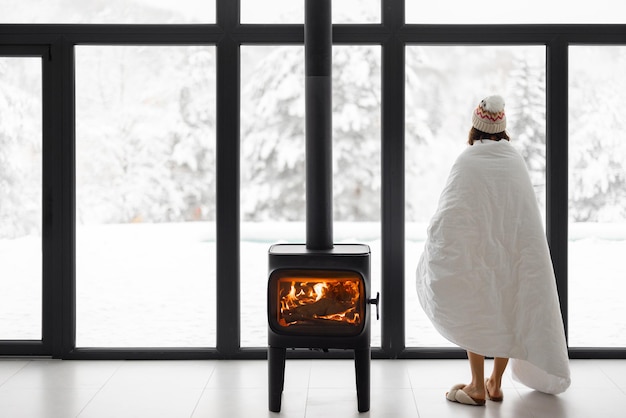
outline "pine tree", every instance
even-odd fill
[[[41,233],[41,219],[42,197],[41,185],[42,171],[42,119],[41,64],[38,58],[0,58],[0,239]]]
[[[170,133],[170,150],[167,164],[169,168],[172,181],[183,192],[181,212],[181,218],[186,221],[197,220],[215,220],[216,188],[216,154],[215,87],[215,51],[204,47],[195,47],[185,52],[185,59],[183,67],[189,75],[188,81],[180,91],[179,104],[181,120]]]
[[[284,221],[304,221],[305,211],[304,205],[305,183],[304,150],[305,146],[304,125],[304,48],[283,46],[276,48],[262,60],[251,76],[243,90],[242,104],[241,163],[241,209],[243,221],[279,220]]]
[[[578,47],[569,54],[572,60],[570,80],[570,149],[570,204],[569,211],[570,219],[575,222],[609,222],[622,221],[626,215],[626,173],[623,168],[623,160],[626,153],[624,137],[625,125],[622,110],[626,104],[625,94],[626,84],[622,74],[626,65],[626,49],[622,47]],[[588,65],[597,62],[611,62],[611,65]]]
[[[77,54],[77,153],[78,211],[79,219],[100,222],[169,222],[213,218],[215,167],[214,158],[214,88],[210,78],[213,56],[207,48],[171,47],[107,47],[93,50],[89,48],[79,50]]]
[[[305,183],[304,52],[302,48],[282,47],[277,49],[261,63],[244,95],[249,106],[243,117],[245,127],[242,136],[242,210],[244,219],[257,221],[269,219],[288,221],[303,221],[305,213]],[[333,175],[334,215],[337,220],[362,221],[380,220],[380,49],[369,47],[334,47],[333,52]]]
[[[512,137],[512,141],[520,151],[525,161],[541,208],[545,208],[546,148],[546,107],[545,84],[545,67],[536,63],[529,59],[522,53],[513,59],[515,65],[511,71],[509,78],[511,82],[506,94],[508,102],[513,104],[507,108],[507,118],[510,122],[507,129]]]

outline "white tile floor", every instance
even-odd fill
[[[626,417],[626,360],[575,360],[571,361],[573,384],[567,392],[558,396],[545,395],[528,389],[506,376],[504,387],[505,399],[503,404],[488,402],[486,407],[469,407],[445,401],[444,393],[452,384],[467,381],[468,363],[462,360],[372,360],[371,408],[368,413],[358,413],[354,378],[354,362],[349,360],[287,360],[282,410],[280,414],[268,412],[267,395],[267,361],[79,361],[0,359],[0,418],[95,417],[117,418],[198,417],[250,418],[263,417],[340,417],[409,417],[432,418],[459,417],[496,417],[517,418],[544,417],[555,418]]]

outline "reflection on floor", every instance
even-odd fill
[[[470,407],[445,401],[444,393],[452,384],[468,381],[468,363],[462,360],[372,360],[371,393],[371,408],[369,412],[358,414],[357,409],[353,360],[287,360],[282,410],[280,414],[268,412],[267,377],[267,361],[80,361],[0,359],[0,416],[8,418],[129,417],[222,417],[226,418],[289,417],[339,417],[418,417],[423,418],[472,417],[553,418],[624,417],[626,406],[626,360],[572,360],[572,387],[560,396],[545,395],[531,390],[513,381],[507,373],[503,387],[505,399],[502,403],[487,402],[486,407]]]

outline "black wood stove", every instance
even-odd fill
[[[285,362],[287,348],[332,349],[354,349],[358,412],[368,411],[370,407],[370,338],[371,304],[378,305],[379,298],[370,299],[370,248],[362,244],[332,244],[332,131],[331,80],[332,32],[330,0],[306,0],[305,5],[306,187],[306,244],[280,244],[272,246],[269,251],[268,308],[268,366],[269,410],[279,412],[284,383]]]
[[[268,318],[269,325],[268,336],[269,347],[268,364],[269,410],[276,412],[280,411],[284,379],[286,348],[345,349],[354,349],[358,412],[368,411],[370,406],[370,338],[371,304],[378,304],[378,298],[370,300],[370,251],[368,245],[352,244],[336,244],[331,250],[309,250],[305,245],[284,244],[271,246],[269,253]]]

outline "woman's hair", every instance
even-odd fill
[[[506,131],[504,131],[497,133],[489,134],[491,133],[486,133],[477,129],[472,127],[469,133],[468,144],[471,145],[476,141],[484,139],[489,140],[494,140],[498,141],[503,139],[510,141],[510,138]]]

